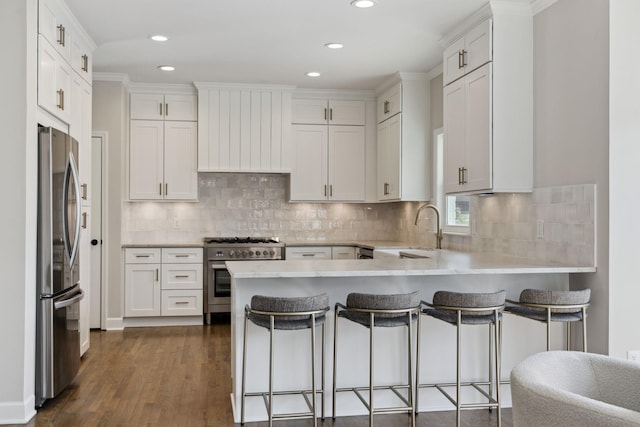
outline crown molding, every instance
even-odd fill
[[[95,81],[118,82],[123,83],[126,87],[130,83],[129,76],[123,73],[112,73],[94,72],[92,75],[92,80]]]
[[[541,12],[556,3],[559,0],[531,0],[531,6],[532,14],[535,15]]]

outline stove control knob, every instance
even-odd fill
[[[230,251],[229,252],[229,257],[234,257],[235,253],[235,252],[236,251],[232,250]]]
[[[275,251],[274,250],[270,250],[269,253],[269,255],[273,256],[275,255]]]
[[[254,254],[254,252],[253,251],[249,251],[249,256],[253,256]]]
[[[242,251],[242,256],[245,257],[247,256],[247,252],[246,251]]]
[[[264,250],[266,251],[263,251],[263,255],[266,256],[268,255],[268,251]]]

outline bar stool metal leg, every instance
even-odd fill
[[[370,344],[369,348],[370,358],[369,365],[370,369],[369,382],[369,426],[373,427],[373,421],[374,395],[373,391],[374,377],[373,373],[374,365],[374,314],[370,312]]]
[[[274,346],[273,342],[274,332],[274,316],[270,316],[270,330],[269,328],[270,336],[270,347],[269,370],[269,396],[268,409],[269,427],[272,427],[273,423],[273,366]]]
[[[312,400],[313,424],[316,427],[317,425],[317,409],[316,388],[315,371],[316,367],[315,356],[315,339],[316,335],[315,330],[315,315],[312,315],[311,322],[311,368]]]
[[[243,349],[242,381],[241,392],[242,393],[241,398],[241,424],[244,425],[245,407],[245,396],[246,374],[246,365],[247,343],[248,317],[245,312],[244,321]]]

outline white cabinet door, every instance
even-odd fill
[[[59,53],[41,36],[39,38],[39,52],[38,59],[39,63],[38,72],[38,104],[49,112],[63,121],[69,123],[71,116],[71,69]]]
[[[462,190],[463,174],[465,165],[466,139],[466,100],[464,80],[458,80],[444,88],[444,153],[443,157],[444,161],[444,189],[445,193],[458,192]]]
[[[492,188],[491,107],[491,79],[490,64],[487,64],[444,88],[444,125],[445,139],[444,162],[444,188],[446,193],[478,191]]]
[[[140,317],[159,316],[161,313],[161,293],[160,270],[160,264],[125,264],[125,317]]]
[[[388,89],[379,96],[377,100],[377,118],[379,123],[401,112],[402,110],[402,83],[397,83]]]
[[[490,65],[487,65],[465,76],[465,82],[467,97],[467,153],[466,157],[468,166],[464,178],[466,190],[471,191],[483,190],[492,188],[492,142],[491,94],[491,78]]]
[[[164,198],[174,200],[193,200],[197,198],[197,124],[194,122],[174,122],[166,121],[164,124]]]
[[[354,125],[365,126],[365,105],[364,101],[338,100],[329,100],[328,105],[328,122],[332,125]]]
[[[488,19],[479,24],[468,32],[462,37],[454,42],[445,49],[443,57],[443,84],[447,85],[492,60],[492,20]]]
[[[74,71],[86,81],[90,84],[92,83],[92,51],[86,42],[78,34],[74,33],[74,36],[71,41],[71,65]]]
[[[163,171],[164,157],[164,123],[160,121],[132,120],[131,125],[129,168],[129,184],[130,198],[136,200],[155,200],[162,199],[165,192]]]
[[[138,120],[164,120],[164,95],[155,93],[149,94],[132,93],[130,96],[130,118]]]
[[[70,54],[70,41],[72,29],[70,19],[60,5],[56,0],[40,0],[38,14],[38,30],[64,58],[68,58]]]
[[[327,124],[329,117],[328,103],[326,99],[292,99],[292,124]]]
[[[132,93],[130,96],[130,118],[137,120],[163,120],[186,121],[197,121],[197,97],[194,95],[167,95],[156,93]]]
[[[402,114],[398,114],[378,125],[378,138],[377,161],[378,167],[377,188],[378,200],[392,200],[399,199],[401,195],[401,178],[400,174],[401,148],[401,124]]]
[[[165,120],[178,121],[197,121],[197,97],[193,95],[171,95],[167,94],[164,98],[165,107],[164,110],[164,116]]]
[[[328,160],[329,170],[328,174],[329,192],[329,199],[336,201],[363,201],[365,197],[365,139],[364,126],[329,126],[329,137]]]
[[[293,125],[293,136],[295,147],[295,156],[293,169],[291,175],[291,200],[301,201],[326,200],[328,195],[327,177],[328,145],[328,127],[315,125]]]
[[[84,206],[82,209],[81,226],[82,224],[79,247],[80,253],[80,286],[84,293],[84,298],[80,301],[79,314],[80,350],[81,357],[89,348],[90,344],[90,331],[91,279],[91,255],[90,257],[91,247],[90,243],[91,235],[91,219],[89,216],[90,208]]]

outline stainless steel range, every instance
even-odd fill
[[[249,237],[245,238],[231,237],[226,238],[218,237],[208,237],[204,240],[206,281],[204,288],[205,295],[205,305],[204,309],[205,319],[209,322],[212,313],[230,313],[230,276],[225,265],[225,261],[277,260],[281,260],[285,258],[284,244],[276,237],[263,238],[259,237]]]

